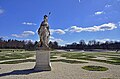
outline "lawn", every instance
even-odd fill
[[[25,59],[23,60],[17,60],[9,61],[1,62],[0,64],[16,64],[28,62],[35,62],[35,59]],[[79,61],[73,60],[60,59],[56,59],[58,60],[51,60],[51,62],[61,62],[73,64],[77,64],[88,63],[88,62]]]
[[[12,50],[14,49],[10,50],[11,49],[4,51],[6,50],[2,50],[0,53],[0,61],[6,60],[17,59],[27,59],[25,58],[33,57],[35,55],[35,51],[31,51],[17,50]]]
[[[55,62],[59,62],[74,63],[88,63],[86,62],[82,62],[79,60],[84,60],[93,61],[105,63],[109,64],[120,65],[120,53],[112,52],[88,52],[90,53],[86,52],[78,52],[80,53],[76,52],[60,52],[52,51],[51,54],[50,58],[53,59],[50,61]],[[15,61],[19,63],[26,62],[33,62],[33,60],[24,60],[27,58],[35,56],[36,52],[35,54],[35,51],[26,51],[22,49],[18,50],[20,49],[15,49],[15,50],[13,49],[9,50],[11,49],[6,49],[6,52],[4,48],[4,50],[1,50],[0,55],[0,61],[6,60],[17,59],[25,59],[22,61]],[[67,59],[57,59],[58,55],[59,57],[63,57]],[[72,60],[68,60],[71,59],[77,59],[80,61]],[[101,57],[105,59],[98,59],[98,57]],[[10,62],[5,62],[8,63]],[[3,64],[2,62],[1,64]]]
[[[90,71],[107,71],[108,69],[108,68],[100,66],[95,66],[89,65],[91,66],[87,66],[81,67],[84,69]]]
[[[109,64],[120,65],[120,56],[119,58],[120,53],[112,52],[104,52],[106,53],[102,52],[93,52],[89,53],[83,52],[85,53],[68,53],[70,52],[63,54],[60,56],[65,57],[68,59],[73,59],[86,60],[99,62],[108,63]],[[102,57],[106,59],[97,59],[97,57]]]

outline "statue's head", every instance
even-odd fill
[[[48,18],[48,16],[46,15],[44,15],[44,20],[47,20]]]

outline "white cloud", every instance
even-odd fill
[[[25,39],[25,41],[27,44],[30,40],[33,44],[36,40],[29,39]]]
[[[36,34],[32,31],[25,31],[21,34],[13,34],[11,35],[18,38],[22,38],[30,36]]]
[[[100,15],[106,13],[103,11],[99,11],[94,13],[96,14],[94,15]]]
[[[96,41],[98,41],[102,43],[105,43],[106,41],[110,41],[110,39],[96,39]]]
[[[2,39],[8,38],[8,36],[0,36],[0,38],[4,38]]]
[[[37,24],[30,22],[24,22],[21,24],[28,25],[37,25]]]
[[[58,38],[54,38],[53,36],[50,36],[50,40],[49,41],[55,42],[55,41],[59,43],[63,42],[63,40]]]
[[[54,33],[54,29],[50,29],[50,34],[52,35]]]
[[[54,33],[63,34],[65,34],[67,32],[80,32],[84,31],[91,32],[101,31],[112,30],[117,28],[117,25],[114,23],[108,23],[104,24],[96,26],[87,27],[85,28],[76,26],[72,26],[69,28],[63,30],[59,29],[50,29],[51,35]],[[120,22],[117,23],[120,25]]]
[[[118,22],[119,27],[120,26],[120,22]]]
[[[56,33],[61,34],[65,34],[65,31],[61,29],[50,29],[50,32],[51,34]]]
[[[104,6],[107,8],[108,8],[112,6],[113,5],[111,5],[108,4]]]
[[[50,36],[50,39],[54,39],[54,37],[52,36]]]
[[[60,29],[56,29],[58,30],[55,30],[55,32],[60,34],[64,34],[66,33],[62,30]]]
[[[107,39],[96,39],[96,41],[98,41],[102,43],[105,43],[107,41],[115,41],[120,42],[120,40],[111,39],[105,38]]]
[[[3,14],[4,12],[4,10],[0,8],[0,14]]]
[[[65,32],[69,31],[69,28],[68,28],[64,30]]]
[[[79,32],[83,31],[83,28],[75,26],[72,26],[70,30],[72,32]]]
[[[93,32],[99,31],[112,30],[116,28],[117,28],[116,24],[112,23],[106,23],[108,24],[103,24],[98,26],[94,26],[85,28],[74,26],[73,26],[67,31],[74,32],[80,32],[84,31]]]
[[[81,1],[82,0],[79,0],[79,4]]]
[[[24,31],[23,34],[33,35],[36,34],[32,31]]]

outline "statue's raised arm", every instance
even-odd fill
[[[49,49],[49,43],[48,45],[50,34],[50,33],[48,21],[48,16],[46,15],[44,15],[44,19],[40,25],[40,28],[38,30],[38,34],[40,38],[39,46],[46,49]]]

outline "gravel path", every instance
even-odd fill
[[[33,63],[29,63],[13,64],[6,65],[4,64],[0,64],[0,79],[96,79],[107,78],[120,79],[120,66],[118,65],[114,65],[103,63],[90,61],[89,63],[79,64],[72,64],[60,62],[54,62],[50,63],[52,64],[52,71],[35,72],[31,69],[34,67],[35,63],[31,62]],[[110,69],[107,71],[88,71],[81,68],[82,67],[87,65],[97,65],[107,67]]]

